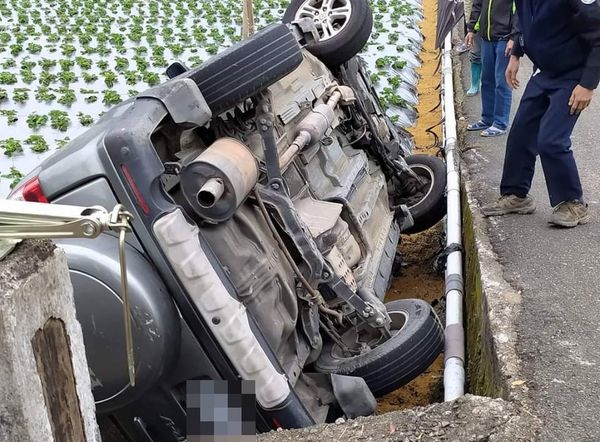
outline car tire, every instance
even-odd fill
[[[406,156],[406,162],[410,168],[420,176],[426,178],[429,182],[427,188],[427,192],[415,202],[407,204],[409,210],[414,220],[414,226],[401,233],[408,234],[415,234],[431,228],[444,218],[447,206],[446,193],[447,176],[445,162],[436,156],[418,154]]]
[[[307,49],[329,67],[334,68],[346,62],[359,53],[368,41],[373,27],[373,16],[367,0],[345,0],[351,7],[349,18],[340,18],[335,24],[341,26],[340,30],[327,37],[323,38],[322,26],[318,29],[322,40],[307,45]],[[307,6],[316,6],[319,10],[324,0],[292,0],[285,13],[283,19],[283,23],[291,23],[299,18],[298,14]]]
[[[444,342],[444,336],[443,329],[433,310],[429,304],[421,300],[408,299],[390,302],[386,304],[386,308],[396,328],[400,325],[399,321],[403,321],[399,330],[392,330],[392,337],[378,346],[367,352],[353,357],[340,357],[339,346],[331,341],[325,343],[322,352],[315,364],[315,369],[320,372],[362,377],[376,397],[380,397],[405,385],[422,373],[431,365],[443,350]]]
[[[248,98],[266,89],[295,70],[303,60],[301,48],[293,34],[286,25],[280,23],[271,25],[250,37],[216,55],[198,67],[183,74],[194,81],[202,93],[213,115],[217,115],[233,107]]]

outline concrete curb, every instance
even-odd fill
[[[520,290],[516,290],[505,280],[503,268],[488,236],[488,225],[480,210],[480,204],[473,191],[468,162],[464,160],[469,154],[463,154],[463,166],[460,171],[463,187],[463,219],[465,242],[467,309],[466,322],[468,342],[468,369],[471,393],[499,397],[514,402],[526,423],[529,440],[535,440],[542,421],[530,412],[530,399],[526,380],[521,375],[521,363],[517,353],[518,338],[516,328],[516,319],[520,312],[522,298]],[[464,117],[463,63],[468,64],[468,58],[457,56],[455,66],[455,84],[461,86],[456,88],[456,106],[458,114]],[[466,121],[463,117],[460,125],[459,140],[463,153],[474,147],[467,144],[465,135],[466,131]]]

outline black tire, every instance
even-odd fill
[[[427,190],[424,195],[417,195],[418,201],[408,203],[407,205],[414,220],[414,226],[401,233],[410,234],[419,233],[432,227],[444,218],[447,206],[446,193],[447,175],[445,162],[441,159],[435,156],[418,154],[406,157],[407,164],[420,176],[428,180]]]
[[[221,113],[248,98],[264,90],[296,69],[302,61],[302,50],[291,30],[285,24],[274,24],[262,30],[251,37],[233,46],[210,59],[198,67],[187,72],[182,75],[195,81],[214,115]]]
[[[367,0],[345,0],[352,5],[352,11],[345,27],[336,35],[326,40],[312,43],[307,46],[307,49],[324,63],[330,67],[334,68],[346,62],[359,53],[368,41],[372,31],[373,25],[373,16]],[[290,4],[286,10],[283,19],[283,23],[292,23],[296,18],[296,14],[303,4],[309,0],[291,0]],[[322,3],[318,0],[314,0],[317,6]]]
[[[357,356],[346,358],[340,355],[339,347],[331,341],[326,343],[315,365],[315,369],[320,372],[362,377],[376,397],[380,397],[405,385],[422,373],[431,365],[443,350],[444,342],[443,329],[430,305],[420,300],[409,299],[394,301],[385,305],[393,321],[402,320],[402,315],[406,315],[403,326],[388,340],[366,353]]]

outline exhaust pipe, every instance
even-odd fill
[[[224,185],[222,180],[218,178],[210,178],[198,192],[197,197],[198,202],[201,207],[208,209],[212,207],[219,201],[223,194],[225,189]]]

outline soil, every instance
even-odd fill
[[[435,134],[441,143],[442,137],[442,108],[440,100],[441,78],[441,73],[439,69],[439,52],[435,47],[435,40],[437,20],[437,0],[423,0],[424,19],[421,24],[421,30],[424,36],[423,48],[421,53],[422,65],[419,70],[420,80],[418,85],[419,95],[419,102],[417,109],[419,116],[416,126],[411,131],[414,137],[418,153],[437,154],[440,146],[435,144],[436,138],[429,130]]]
[[[439,225],[427,231],[416,235],[403,236],[399,249],[403,257],[405,265],[400,276],[395,279],[386,297],[386,302],[406,298],[417,298],[425,300],[439,310],[443,307],[444,285],[444,278],[434,270],[434,261],[441,250],[442,226]],[[437,15],[437,0],[424,0],[423,4],[425,16],[421,28],[425,38],[421,57],[423,62],[419,72],[421,79],[418,85],[420,99],[418,107],[419,117],[416,125],[412,130],[416,145],[416,153],[437,155],[441,146],[435,142],[442,139],[442,128],[439,124],[442,118],[439,87],[442,75],[437,71],[439,53],[435,48],[435,38]],[[440,356],[429,369],[409,384],[379,399],[378,414],[419,406],[423,406],[442,400],[444,357]],[[437,312],[443,317],[443,311]],[[427,130],[437,135],[438,139]]]

